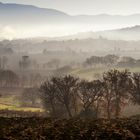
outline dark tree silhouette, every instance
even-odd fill
[[[110,121],[111,118],[112,110],[113,109],[112,106],[114,100],[114,96],[115,96],[111,89],[112,89],[111,85],[112,86],[106,77],[107,76],[104,77],[103,75],[103,79],[104,85],[103,84],[104,88],[103,86],[104,90],[104,98],[106,106],[105,108],[106,108],[107,113],[107,117]]]
[[[98,101],[98,100],[102,95],[102,86],[103,88],[102,83],[100,80],[96,80],[94,81],[89,82],[87,81],[81,81],[79,84],[79,97],[82,102],[83,106],[84,114],[86,115],[92,107],[94,103]],[[96,109],[94,107],[94,111],[97,109],[98,109],[98,104]],[[96,114],[98,112],[97,110]]]
[[[140,105],[140,73],[133,73],[132,78],[133,83],[131,87],[131,91],[132,99],[133,103],[136,104]]]
[[[115,70],[111,70],[103,74],[103,77],[106,82],[107,82],[108,86],[108,90],[110,90],[110,93],[108,94],[112,94],[114,95],[109,95],[110,97],[108,98],[112,98],[112,96],[114,96],[115,110],[115,117],[118,118],[120,114],[121,110],[121,104],[125,98],[129,98],[128,97],[129,88],[128,88],[132,82],[131,81],[131,73],[126,70],[122,71]]]
[[[46,109],[49,105],[51,107],[51,111],[50,112],[52,117],[56,117],[56,94],[57,92],[56,87],[51,79],[50,81],[48,80],[42,84],[40,88],[41,96],[42,100],[43,98],[43,103]]]
[[[56,97],[60,103],[62,103],[65,107],[70,118],[71,116],[72,118],[72,109],[71,109],[74,104],[74,98],[75,100],[74,96],[77,92],[78,88],[78,78],[74,78],[73,76],[67,75],[69,76],[59,77],[54,77],[52,80],[57,89]]]
[[[113,117],[117,118],[120,117],[122,109],[128,102],[131,98],[135,104],[136,103],[140,105],[140,74],[136,73],[132,74],[127,70],[121,71],[115,70],[111,70],[109,71],[104,73],[102,79],[98,80],[91,81],[79,80],[79,79],[69,75],[70,76],[58,77],[54,77],[42,84],[40,88],[41,94],[42,92],[43,101],[46,105],[46,109],[48,109],[47,107],[48,103],[49,105],[52,116],[56,117],[59,112],[59,111],[63,113],[59,117],[65,116],[65,118],[67,113],[69,117],[73,117],[75,115],[80,114],[77,116],[90,117],[94,117],[98,118],[99,114],[102,115],[102,113],[110,119]]]

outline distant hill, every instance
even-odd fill
[[[140,33],[140,25],[135,25],[137,26],[123,28],[117,31],[124,32],[128,32],[133,31],[131,32],[136,32]]]
[[[54,9],[40,8],[35,6],[29,5],[16,4],[6,3],[0,3],[0,28],[1,32],[0,34],[0,38],[13,37],[20,37],[18,38],[27,37],[48,36],[61,36],[70,34],[74,34],[80,32],[95,31],[97,36],[97,31],[102,30],[107,30],[114,29],[131,26],[138,25],[140,25],[140,14],[135,14],[126,16],[118,15],[110,15],[106,14],[94,15],[82,15],[72,16],[60,11]],[[91,32],[87,34],[89,34],[95,36]],[[136,31],[138,27],[135,27]],[[123,31],[118,31],[120,32],[125,31],[121,30]],[[129,28],[126,30],[130,30]]]
[[[76,34],[68,36],[60,37],[56,38],[52,38],[52,39],[61,40],[78,39],[94,38],[103,38],[115,40],[140,40],[140,25],[136,25],[136,26],[129,27],[118,29],[112,30],[108,30],[96,32],[91,31],[89,32],[83,32]]]
[[[106,31],[102,32],[98,32],[97,34],[105,37],[111,39],[126,40],[140,40],[140,25],[135,25],[137,26],[128,27],[119,29]]]
[[[120,23],[120,24],[124,25],[127,23],[137,25],[135,24],[140,24],[140,14],[128,15],[129,16],[115,15],[102,14],[98,15],[83,15],[71,16],[65,13],[54,9],[40,8],[35,6],[29,5],[16,4],[8,3],[0,3],[0,16],[1,22],[14,22],[14,20],[16,20],[15,22],[17,23],[22,21],[23,22],[29,22],[33,21],[40,22],[47,21],[45,22],[54,21],[62,21],[75,23],[78,22],[88,23],[101,24],[116,24]]]
[[[52,9],[39,8],[31,5],[12,4],[6,4],[0,3],[0,17],[1,23],[9,24],[16,23],[14,24],[23,23],[29,23],[36,22],[38,23],[43,21],[48,22],[55,20],[57,20],[59,18],[67,18],[68,16],[68,15],[60,11]]]

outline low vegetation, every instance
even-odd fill
[[[140,139],[140,117],[138,116],[139,117],[134,117],[122,119],[117,119],[113,120],[113,119],[109,121],[105,119],[94,120],[92,119],[72,119],[68,120],[64,119],[65,120],[59,120],[55,121],[51,119],[33,117],[31,118],[0,118],[0,139],[11,140],[60,140],[64,139],[69,140],[89,140],[93,139],[102,140],[117,140],[121,139],[126,140],[136,140]]]

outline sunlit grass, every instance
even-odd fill
[[[5,109],[9,110],[20,111],[25,111],[38,112],[43,112],[44,110],[40,108],[26,107],[20,107],[9,105],[0,104],[0,110],[5,110]]]
[[[10,104],[18,106],[20,104],[16,101],[15,100],[15,96],[13,95],[9,96],[2,96],[0,99],[0,103],[9,104],[10,106]]]
[[[38,112],[38,111],[42,112],[44,110],[40,108],[28,107],[20,107],[20,103],[16,100],[15,101],[15,96],[3,96],[5,97],[1,97],[0,100],[0,110],[9,109],[7,110],[21,111],[27,111]]]

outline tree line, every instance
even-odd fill
[[[89,66],[103,65],[107,66],[111,66],[124,67],[124,68],[127,67],[136,67],[140,66],[140,59],[135,59],[131,57],[120,57],[116,55],[114,55],[108,54],[110,55],[102,56],[91,56],[89,59],[88,57],[84,63],[84,65]]]
[[[132,73],[127,70],[121,71],[114,69],[104,73],[103,74],[101,79],[99,79],[91,81],[82,80],[76,77],[69,75],[58,77],[53,77],[47,80],[42,84],[40,88],[41,98],[42,100],[47,113],[52,117],[59,118],[69,117],[69,118],[78,116],[81,117],[94,117],[96,118],[101,117],[105,117],[109,119],[113,118],[117,118],[120,117],[123,109],[123,107],[131,102],[132,103],[140,105],[140,73]]]
[[[39,84],[43,81],[43,77],[38,73],[31,74],[27,75],[26,73],[24,74],[18,74],[11,70],[6,70],[0,69],[0,87],[5,88],[13,88],[18,87],[22,88],[27,87],[32,87],[36,86],[37,87],[41,85]]]

